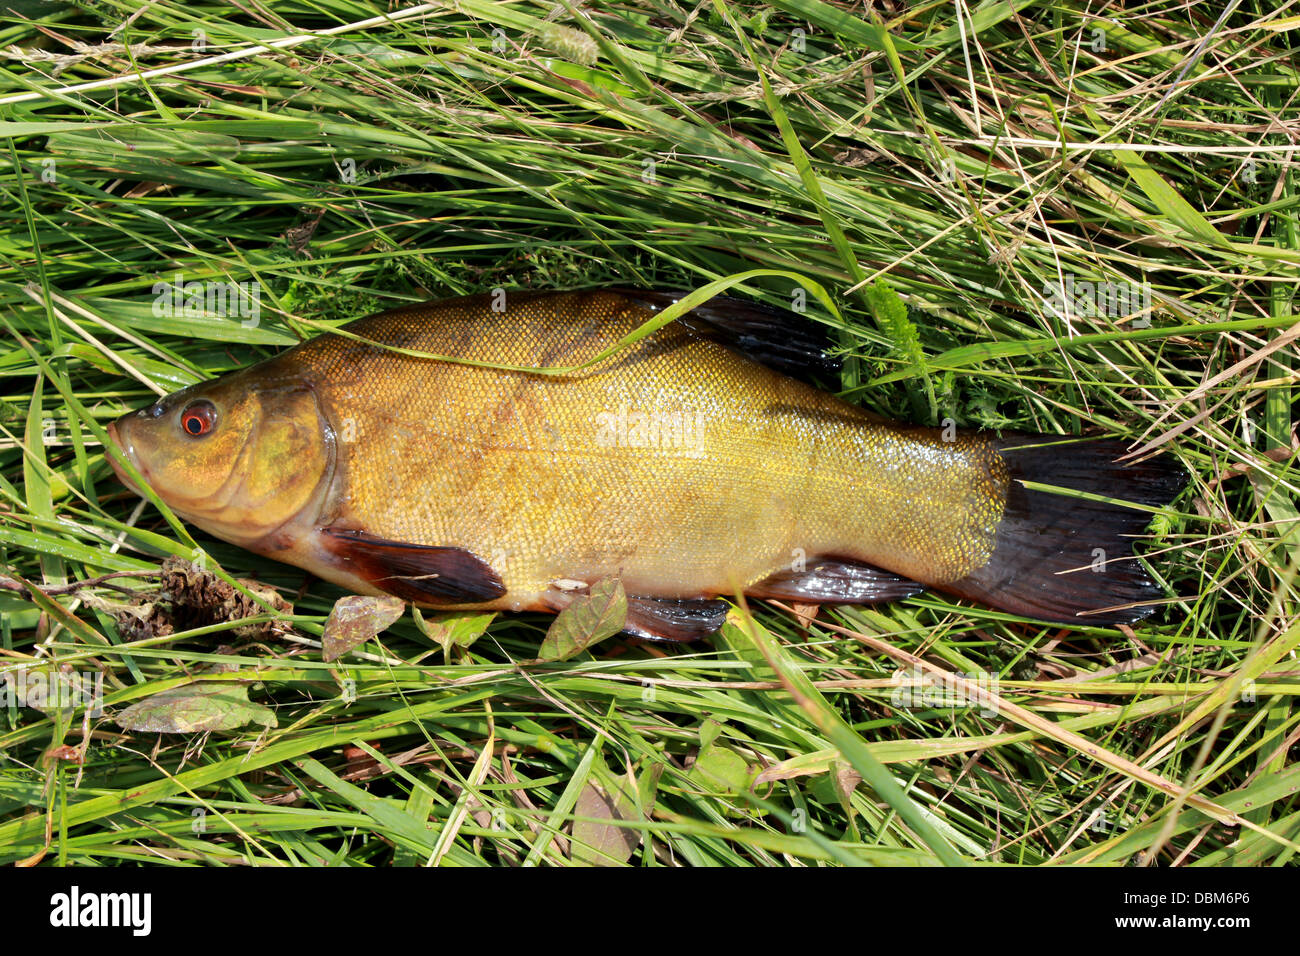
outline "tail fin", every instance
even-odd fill
[[[1151,521],[1151,513],[1110,503],[1026,488],[1023,481],[1064,488],[1153,507],[1164,506],[1184,487],[1188,475],[1174,459],[1164,456],[1131,465],[1114,461],[1126,451],[1124,442],[1113,440],[1062,443],[1052,436],[1019,435],[998,440],[996,445],[1011,473],[1005,513],[997,529],[994,552],[984,568],[938,589],[1009,612],[1047,621],[1101,626],[1133,623],[1154,610],[1144,603],[1161,596],[1158,588],[1133,554],[1133,536],[1141,533]]]

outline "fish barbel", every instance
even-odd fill
[[[651,638],[688,639],[717,630],[731,594],[819,603],[870,603],[908,596],[929,588],[1041,620],[1093,624],[1129,623],[1144,615],[1159,592],[1132,553],[1131,538],[1181,489],[1186,474],[1166,456],[1135,465],[1117,464],[1121,443],[924,428],[882,421],[797,377],[808,371],[831,372],[816,325],[775,310],[721,297],[592,363],[677,297],[668,293],[592,290],[566,293],[509,293],[499,312],[487,295],[409,306],[364,318],[251,366],[174,393],[111,424],[109,433],[120,451],[179,516],[222,540],[300,568],[360,594],[388,593],[423,605],[521,610],[561,609],[580,586],[618,575],[630,598],[627,630]],[[1147,510],[1024,486],[1025,481],[1133,502]],[[518,368],[572,370],[544,375]]]

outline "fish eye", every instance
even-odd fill
[[[215,425],[217,417],[215,406],[210,402],[203,399],[190,404],[182,413],[180,421],[182,429],[191,437],[200,437],[209,433]]]

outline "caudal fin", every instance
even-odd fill
[[[1151,521],[1151,512],[1106,502],[1027,488],[1026,481],[1154,507],[1166,505],[1184,486],[1188,474],[1168,455],[1133,464],[1116,462],[1126,451],[1125,443],[1113,440],[1060,443],[1059,437],[1022,435],[1001,439],[996,444],[1010,470],[1011,480],[1004,516],[997,530],[994,552],[988,564],[971,575],[937,589],[1000,609],[1044,621],[1098,625],[1129,624],[1149,614],[1161,592],[1133,553],[1134,536],[1140,535]]]

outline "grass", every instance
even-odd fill
[[[631,865],[1048,864],[1287,865],[1300,847],[1297,571],[1294,301],[1300,253],[1293,151],[1298,81],[1289,6],[1246,0],[1229,12],[1138,4],[1112,20],[1079,2],[875,5],[789,0],[760,5],[462,3],[394,7],[330,0],[257,5],[15,0],[0,17],[0,127],[7,159],[0,182],[0,564],[47,592],[0,591],[4,670],[43,661],[103,675],[106,716],[8,705],[0,731],[0,861],[89,865],[536,864],[625,861]],[[670,648],[615,640],[563,663],[530,665],[549,623],[539,615],[499,616],[471,643],[444,649],[409,615],[354,655],[326,664],[318,642],[337,590],[180,526],[121,487],[104,461],[102,425],[154,396],[249,363],[331,325],[398,303],[497,288],[571,288],[605,283],[694,288],[747,275],[731,291],[790,306],[803,289],[810,319],[833,326],[848,354],[843,394],[879,415],[929,424],[1123,437],[1179,457],[1193,480],[1156,522],[1148,549],[1168,601],[1136,630],[1048,627],[929,594],[887,607],[825,611],[812,623],[768,604],[741,611],[713,644]],[[154,636],[124,632],[110,604],[152,580],[128,577],[73,591],[62,586],[113,572],[153,573],[172,554],[276,587],[295,605],[274,636],[238,637],[228,623]],[[278,724],[164,736],[120,729],[114,713],[198,676],[247,689]],[[174,277],[254,283],[262,319],[155,317],[153,286]],[[1047,304],[1065,282],[1149,283],[1150,309],[1065,314]],[[908,305],[891,311],[883,279]]]

